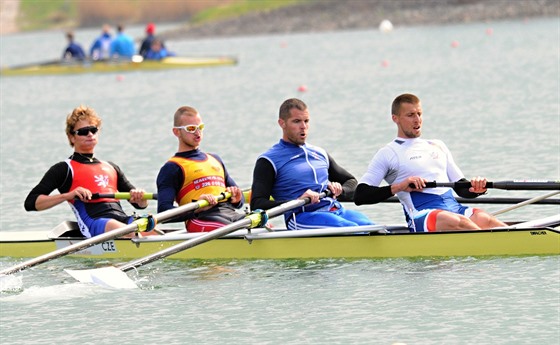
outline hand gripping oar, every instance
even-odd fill
[[[509,190],[560,190],[560,181],[529,180],[512,180],[510,181],[486,182],[486,188]],[[426,188],[444,187],[455,188],[470,188],[471,185],[470,181],[449,182],[426,182]],[[414,185],[410,186],[414,188]]]
[[[291,200],[266,211],[257,210],[240,220],[217,229],[200,236],[188,240],[147,256],[132,261],[117,267],[113,266],[95,269],[85,270],[64,270],[80,282],[87,282],[114,288],[137,288],[137,285],[127,276],[125,272],[130,270],[188,249],[228,234],[234,231],[244,228],[253,228],[265,224],[268,219],[282,214],[294,208],[303,206],[310,202],[309,198]],[[328,193],[320,193],[320,198],[325,197]]]
[[[209,205],[206,200],[200,200],[195,202],[189,203],[160,213],[149,217],[143,217],[136,220],[128,225],[102,234],[79,242],[74,244],[40,256],[5,269],[0,272],[0,276],[14,273],[20,271],[65,255],[74,253],[97,244],[123,236],[138,231],[146,230],[151,217],[156,223],[165,221],[186,212],[193,211],[199,208],[204,207]],[[215,197],[218,201],[230,198],[232,193],[227,192]]]

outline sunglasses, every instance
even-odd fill
[[[81,136],[86,136],[91,132],[92,134],[96,134],[97,133],[99,129],[97,127],[93,126],[87,126],[89,127],[84,127],[77,130],[72,133]]]
[[[181,129],[185,129],[184,130],[189,133],[194,133],[198,130],[202,132],[205,126],[204,123],[197,125],[192,124],[192,125],[177,126],[173,128]]]

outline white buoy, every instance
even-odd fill
[[[379,30],[382,32],[389,32],[393,30],[393,24],[388,20],[386,19],[382,21],[379,26]]]

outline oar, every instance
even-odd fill
[[[148,227],[149,217],[143,217],[125,226],[79,242],[74,244],[26,261],[0,271],[0,276],[14,273],[54,259],[65,255],[74,253],[97,244],[123,236]],[[186,212],[193,211],[199,208],[204,207],[209,205],[206,200],[200,200],[195,202],[189,203],[160,213],[152,216],[156,223],[165,221]],[[229,198],[232,194],[228,192],[216,196],[218,201]]]
[[[507,190],[560,190],[560,181],[529,180],[513,180],[509,181],[486,182],[486,188],[502,189]],[[427,182],[425,188],[445,187],[456,188],[470,188],[471,184],[470,181],[449,182]]]
[[[466,204],[503,204],[501,205],[510,204],[516,204],[527,201],[532,199],[525,198],[499,197],[490,197],[466,198],[456,197],[456,199],[459,203]],[[555,198],[553,199],[545,199],[532,202],[532,204],[547,205],[560,205],[560,198]],[[396,197],[391,197],[383,201],[385,203],[400,203],[400,200]]]
[[[528,200],[524,201],[512,206],[493,212],[492,215],[497,215],[516,209],[527,205],[532,204],[544,199],[551,197],[555,195],[560,194],[560,191],[555,191],[544,195],[538,196]]]
[[[128,192],[118,192],[116,193],[105,193],[107,194],[99,193],[93,193],[92,195],[92,199],[100,199],[104,198],[117,199],[123,199],[128,200],[131,198],[131,194]],[[158,194],[156,193],[144,193],[143,198],[141,199],[148,200],[157,200]]]
[[[180,243],[160,251],[117,267],[110,266],[99,269],[81,270],[70,270],[66,269],[65,271],[81,282],[95,283],[99,285],[116,288],[136,288],[137,286],[126,274],[125,272],[152,262],[172,255],[223,236],[240,229],[245,228],[252,228],[263,225],[268,219],[282,214],[294,208],[303,206],[310,202],[309,198],[289,201],[266,211],[256,211],[248,215],[244,218],[240,220],[199,236]],[[327,193],[321,193],[320,198],[326,197]]]
[[[55,59],[53,60],[36,63],[30,63],[19,65],[8,67],[6,68],[15,70],[18,69],[24,69],[37,66],[46,66],[55,65],[63,63],[64,60],[60,59]]]

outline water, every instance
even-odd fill
[[[105,121],[96,156],[117,162],[136,186],[155,192],[155,178],[161,165],[175,152],[177,144],[171,130],[173,112],[181,105],[192,105],[200,111],[207,126],[202,148],[220,154],[240,187],[250,186],[255,158],[282,135],[276,121],[279,104],[288,97],[301,97],[310,107],[312,124],[309,142],[326,148],[340,164],[360,178],[377,148],[391,140],[397,132],[389,114],[391,100],[400,93],[411,92],[421,96],[425,114],[423,137],[444,139],[466,176],[485,176],[490,180],[529,179],[560,180],[560,39],[558,18],[478,24],[399,28],[387,35],[374,30],[329,33],[171,41],[166,45],[180,55],[233,55],[239,57],[239,66],[231,67],[118,74],[0,78],[0,232],[47,229],[72,216],[69,208],[62,205],[40,213],[25,213],[22,200],[50,166],[72,153],[64,134],[64,117],[80,103],[94,107]],[[559,257],[528,257],[520,258],[464,258],[405,260],[362,260],[181,262],[169,260],[155,262],[129,275],[140,280],[141,290],[117,291],[75,283],[62,268],[94,268],[96,261],[62,258],[23,272],[23,290],[0,295],[0,342],[5,344],[74,343],[110,344],[187,343],[216,344],[391,344],[399,341],[409,344],[557,344],[560,338],[560,266]],[[58,58],[65,41],[61,31],[2,36],[0,40],[0,64],[10,65]],[[403,223],[402,212],[397,204],[383,204],[358,208],[379,223]],[[503,214],[501,220],[529,219],[560,212],[557,206],[530,206]],[[77,39],[88,47],[98,30],[77,31]],[[541,193],[492,190],[490,196],[533,196]],[[0,267],[11,266],[16,260],[1,258]],[[132,35],[141,36],[142,28],[129,28]],[[501,209],[501,205],[487,205],[489,212]],[[299,85],[307,85],[308,92],[298,93]]]

